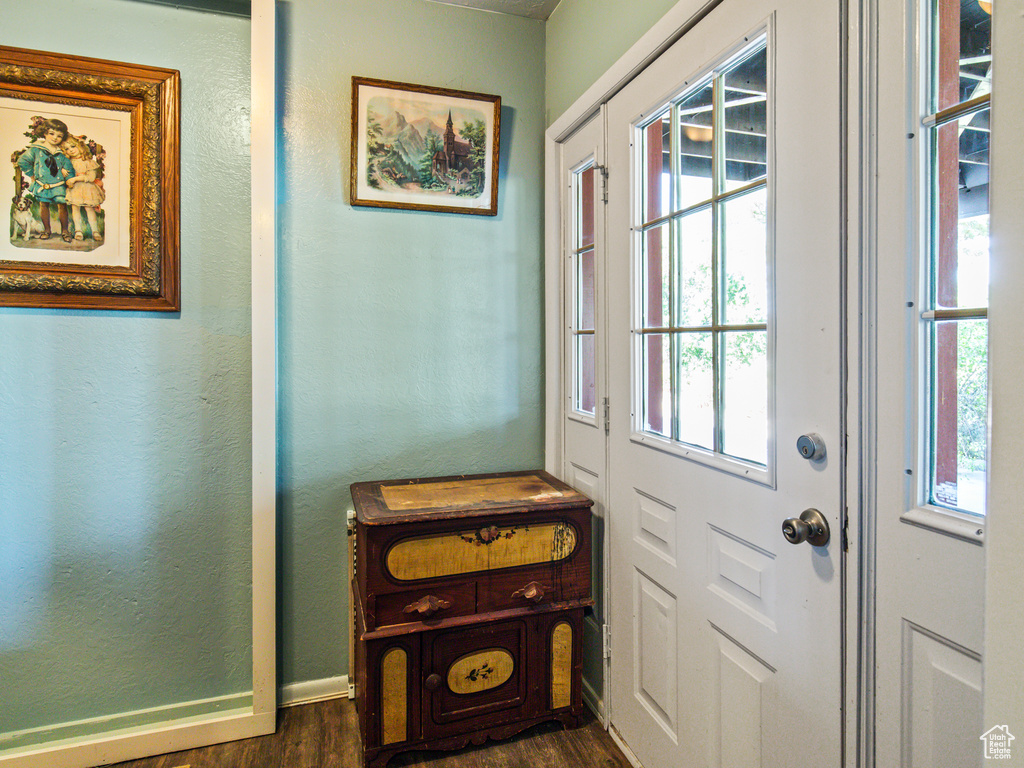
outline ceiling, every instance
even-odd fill
[[[427,0],[433,2],[513,15],[542,20],[548,19],[560,0]],[[231,15],[250,16],[250,0],[139,0],[143,2],[149,2]]]
[[[560,0],[427,0],[429,1],[443,4],[460,6],[542,20],[546,20],[558,4]]]

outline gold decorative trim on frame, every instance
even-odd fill
[[[43,114],[51,104],[128,113],[131,127],[128,151],[128,266],[95,266],[58,262],[0,260],[0,305],[19,306],[177,311],[180,307],[179,258],[180,132],[180,74],[174,70],[0,46],[0,96],[32,103]]]
[[[408,681],[408,663],[407,654],[404,648],[394,647],[385,652],[381,660],[381,744],[386,745],[407,740]]]
[[[452,662],[447,674],[447,685],[452,692],[458,694],[473,694],[499,687],[511,678],[515,669],[515,660],[512,654],[502,648],[492,648],[467,654]]]
[[[577,544],[577,534],[573,525],[563,522],[517,525],[500,528],[496,526],[402,539],[390,548],[386,556],[386,566],[389,573],[399,581],[413,581],[564,560],[572,554]]]
[[[571,625],[567,622],[559,622],[552,631],[551,642],[551,708],[556,709],[571,706],[572,684],[572,659],[573,631]]]

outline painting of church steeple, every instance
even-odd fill
[[[378,81],[353,77],[353,133],[352,204],[487,214],[494,215],[497,209],[498,142],[500,119],[500,97]]]
[[[444,152],[446,156],[450,158],[454,151],[454,135],[453,122],[450,109],[449,111],[444,138]]]
[[[472,138],[467,140],[456,138],[454,130],[452,115],[449,110],[448,118],[443,139],[443,149],[435,152],[432,158],[431,175],[436,179],[449,179],[467,184],[471,176],[473,143]]]

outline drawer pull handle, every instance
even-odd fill
[[[441,674],[433,673],[426,678],[423,685],[430,691],[437,691],[440,687],[442,680]]]
[[[427,595],[419,600],[407,606],[403,609],[403,613],[408,614],[417,613],[423,618],[429,617],[438,611],[449,608],[452,604],[448,601],[431,595]]]
[[[536,603],[541,601],[544,597],[545,593],[545,589],[540,583],[533,581],[512,594],[512,600],[521,597]]]

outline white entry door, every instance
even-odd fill
[[[877,197],[873,242],[867,228],[864,282],[875,291],[872,322],[865,330],[867,357],[877,359],[876,374],[864,377],[873,408],[865,437],[866,463],[878,469],[865,506],[873,514],[875,546],[867,616],[875,615],[874,662],[865,660],[874,677],[874,726],[866,735],[864,752],[874,755],[874,765],[910,768],[960,768],[980,765],[1010,745],[1004,721],[983,722],[983,661],[985,594],[986,483],[989,454],[988,354],[990,113],[1001,106],[990,98],[994,76],[1009,73],[1007,94],[1019,91],[1014,70],[1000,70],[992,38],[992,4],[956,0],[884,0],[877,5],[878,80],[875,157],[866,152],[865,189]],[[993,358],[1000,367],[1013,361]]]
[[[561,378],[559,415],[562,439],[560,477],[595,501],[592,511],[592,570],[595,604],[593,612],[584,617],[584,691],[588,702],[603,702],[605,672],[603,647],[604,609],[604,579],[606,466],[606,392],[604,282],[604,199],[603,112],[598,112],[559,146],[560,221],[562,268]]]
[[[610,693],[612,725],[646,768],[839,767],[842,729],[843,409],[842,241],[841,234],[839,3],[788,0],[724,0],[608,103],[609,202],[607,211],[608,299],[610,611],[611,633]],[[806,435],[808,459],[797,450],[798,439]]]

